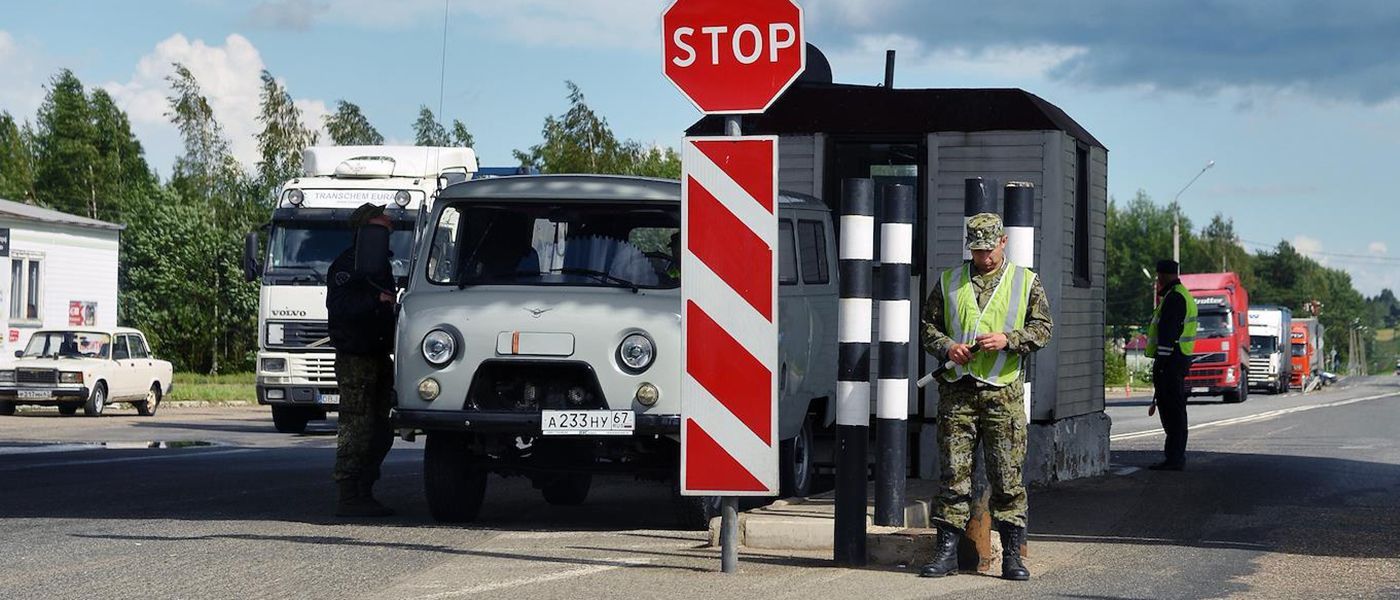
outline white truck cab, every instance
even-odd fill
[[[1288,307],[1251,305],[1248,312],[1250,343],[1250,361],[1248,379],[1250,387],[1264,389],[1273,394],[1289,392],[1291,380],[1291,311]]]
[[[471,179],[479,168],[472,148],[397,146],[333,146],[307,148],[303,153],[303,176],[286,182],[279,189],[270,222],[264,226],[267,250],[260,255],[260,232],[251,232],[245,242],[244,267],[249,281],[261,279],[256,391],[259,403],[270,405],[276,430],[287,433],[302,433],[310,420],[325,418],[326,412],[337,409],[339,397],[327,324],[325,275],[330,263],[353,242],[347,220],[353,210],[367,201],[385,206],[395,228],[390,240],[395,276],[407,275],[419,214],[427,209],[440,186]]]

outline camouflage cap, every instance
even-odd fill
[[[966,247],[971,250],[990,250],[995,249],[1004,233],[1003,225],[1001,217],[994,213],[980,213],[971,217],[967,223],[967,230]]]
[[[349,217],[349,223],[352,228],[357,228],[362,226],[371,219],[384,213],[385,208],[384,206],[366,202],[355,209]]]

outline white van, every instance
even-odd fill
[[[550,504],[584,503],[595,473],[629,473],[643,479],[674,482],[678,473],[681,373],[680,281],[684,270],[672,258],[679,237],[681,188],[677,181],[618,176],[548,175],[475,180],[443,189],[424,221],[397,327],[395,427],[426,433],[425,492],[434,519],[451,522],[473,521],[480,509],[489,473],[528,476]],[[814,477],[813,431],[829,429],[833,421],[836,372],[837,260],[830,210],[818,200],[783,193],[780,198],[780,399],[781,479],[785,495],[806,495]],[[690,525],[701,525],[713,511],[715,502],[677,497],[678,515]]]

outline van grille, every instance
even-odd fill
[[[479,410],[531,412],[543,409],[602,409],[608,407],[595,373],[587,363],[564,361],[489,360],[480,364],[467,393],[467,407]],[[570,393],[575,395],[576,401],[570,399]]]

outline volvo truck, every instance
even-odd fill
[[[1289,308],[1280,306],[1251,306],[1249,310],[1250,360],[1248,379],[1250,388],[1263,389],[1272,394],[1285,393],[1291,388],[1291,312]]]
[[[248,280],[260,280],[256,393],[259,404],[270,406],[276,430],[286,433],[303,433],[309,421],[323,419],[338,408],[339,393],[334,370],[335,358],[329,337],[326,306],[326,271],[333,260],[353,242],[348,216],[365,201],[383,205],[394,226],[390,239],[394,276],[406,278],[413,251],[417,221],[442,186],[471,179],[479,168],[472,148],[400,146],[331,146],[307,148],[303,153],[303,175],[280,186],[269,223],[245,238],[244,265]]]
[[[1185,383],[1188,396],[1221,396],[1226,403],[1236,403],[1246,401],[1249,392],[1250,330],[1248,321],[1249,307],[1248,294],[1236,273],[1219,273],[1185,274],[1180,277],[1182,284],[1192,293],[1198,308],[1198,328],[1191,366],[1186,376]]]

